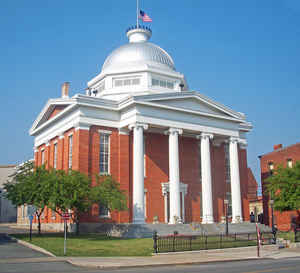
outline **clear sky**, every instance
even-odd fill
[[[249,1],[233,0],[184,0],[140,0],[141,7],[154,21],[148,25],[153,29],[152,41],[166,50],[174,60],[177,70],[185,74],[190,87],[235,110],[246,114],[248,120],[253,123],[254,129],[248,136],[248,164],[259,179],[259,164],[258,155],[270,152],[275,144],[281,143],[285,146],[299,142],[300,106],[300,0],[253,0]],[[84,91],[88,80],[98,74],[107,55],[115,48],[127,42],[125,30],[136,22],[136,0],[113,0],[109,1],[93,0],[85,1],[63,0],[16,0],[6,1],[2,0],[0,4],[0,84],[1,88],[0,97],[1,104],[0,113],[0,164],[18,163],[33,157],[33,137],[29,137],[28,130],[49,98],[60,97],[60,85],[65,81],[71,82],[71,95]]]

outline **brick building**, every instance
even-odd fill
[[[260,219],[261,221],[261,216],[263,213],[263,200],[262,196],[259,196],[258,193],[258,184],[255,178],[251,169],[249,167],[248,169],[248,192],[249,208],[249,212],[254,214],[255,218],[255,222],[259,222]]]
[[[271,152],[260,156],[261,173],[262,189],[263,193],[266,191],[265,180],[269,177],[272,172],[272,170],[281,164],[285,167],[291,167],[296,161],[300,161],[300,142],[291,146],[283,147],[282,144],[274,145],[274,150]],[[274,211],[274,223],[279,230],[283,230],[285,231],[291,229],[291,218],[297,215],[296,211],[292,211],[280,213],[281,212]],[[272,222],[272,218],[270,203],[270,199],[268,195],[264,194],[263,197],[264,223],[271,226]]]
[[[67,170],[71,168],[85,173],[93,177],[93,174],[111,174],[127,193],[129,210],[125,212],[111,212],[97,204],[85,217],[84,222],[90,225],[106,222],[123,223],[151,223],[155,221],[163,223],[197,222],[208,223],[219,222],[224,214],[224,199],[230,199],[229,207],[233,223],[249,220],[247,156],[246,149],[246,133],[252,129],[252,125],[247,121],[244,114],[232,110],[195,91],[190,91],[184,75],[176,71],[173,60],[166,51],[148,41],[152,33],[149,28],[141,27],[127,30],[128,43],[115,50],[107,57],[100,74],[88,82],[87,94],[77,94],[70,98],[68,92],[69,84],[65,83],[62,88],[62,98],[50,99],[33,124],[29,134],[35,137],[35,161],[37,165],[44,163],[54,168]],[[61,222],[58,216],[49,210],[45,210],[44,222],[53,224]]]

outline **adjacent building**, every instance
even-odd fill
[[[17,209],[10,201],[5,198],[4,185],[6,183],[10,180],[11,180],[11,176],[16,172],[16,165],[0,165],[0,223],[16,222],[17,220]]]
[[[154,44],[149,42],[152,32],[148,27],[131,27],[126,33],[130,42],[113,51],[106,59],[99,74],[88,82],[85,94],[79,94],[69,97],[69,83],[63,84],[61,97],[49,100],[36,119],[29,133],[34,137],[35,164],[45,164],[49,167],[66,170],[71,169],[79,170],[93,177],[94,174],[111,175],[120,183],[122,189],[127,192],[129,210],[124,212],[111,212],[97,203],[84,218],[84,222],[91,226],[101,223],[132,223],[139,224],[156,222],[173,224],[195,222],[210,223],[219,222],[224,215],[224,199],[229,199],[229,210],[233,224],[249,220],[247,153],[247,145],[246,134],[253,128],[243,113],[235,111],[209,98],[197,91],[190,90],[183,74],[176,71],[174,61],[165,50]],[[45,210],[43,221],[51,225],[59,224],[61,220],[53,211]]]
[[[282,144],[274,145],[274,150],[271,152],[260,156],[261,174],[262,187],[263,193],[266,192],[266,184],[265,180],[271,175],[273,170],[280,164],[286,167],[292,167],[295,162],[300,160],[300,142],[295,144],[287,147],[283,147]],[[274,211],[274,223],[279,230],[289,230],[291,227],[291,223],[292,217],[298,216],[297,215],[296,211],[290,211],[281,213],[277,211]],[[263,198],[264,223],[271,226],[272,222],[272,217],[270,199],[268,195],[264,193]]]

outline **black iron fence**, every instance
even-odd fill
[[[256,233],[248,233],[230,234],[226,236],[225,234],[213,235],[184,235],[178,234],[175,230],[174,234],[166,236],[158,236],[156,231],[153,235],[154,245],[154,253],[172,252],[185,251],[200,250],[217,249],[238,247],[251,246],[255,246],[258,242],[258,238]],[[264,232],[260,234],[261,243],[263,245],[276,243],[276,234],[269,232]]]
[[[300,228],[295,228],[294,231],[295,238],[295,242],[300,242]]]

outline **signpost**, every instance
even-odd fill
[[[37,209],[36,207],[32,205],[28,205],[27,208],[27,213],[30,223],[30,231],[29,238],[30,236],[30,241],[32,241],[32,223],[34,218],[35,212],[36,214]]]
[[[70,214],[67,212],[66,212],[62,214],[62,218],[64,221],[64,256],[66,255],[67,239],[67,222],[70,218]]]

